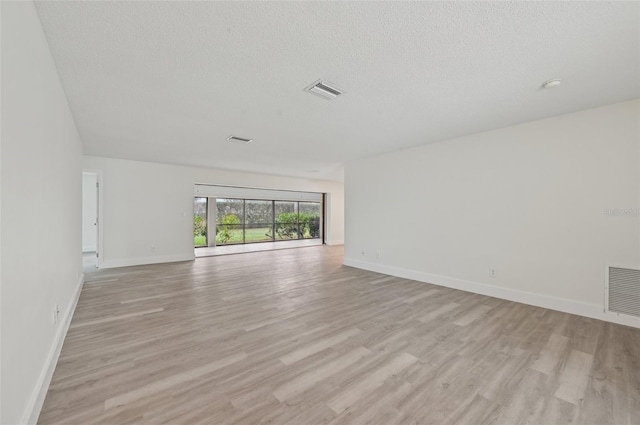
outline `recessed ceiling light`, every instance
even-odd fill
[[[542,84],[542,88],[553,88],[558,86],[561,85],[561,79],[557,78],[559,79],[553,79],[546,81]]]
[[[326,99],[331,100],[344,93],[343,91],[337,88],[331,84],[322,80],[318,80],[309,86],[304,89],[304,90],[321,97]]]
[[[233,136],[230,136],[226,138],[227,141],[237,143],[248,144],[252,142],[253,140],[254,139],[250,139]]]

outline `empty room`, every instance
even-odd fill
[[[640,2],[596,1],[343,2],[172,1],[23,1],[0,1],[1,88],[0,191],[0,424],[261,424],[640,425]]]

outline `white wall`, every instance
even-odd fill
[[[84,169],[101,170],[101,230],[100,267],[113,267],[160,262],[189,260],[194,258],[193,245],[193,210],[194,184],[198,183],[321,192],[327,192],[330,199],[330,213],[327,218],[327,242],[334,244],[342,243],[344,236],[344,221],[343,214],[344,202],[343,185],[337,182],[319,181],[228,171],[187,167],[145,162],[86,156],[83,161]]]
[[[13,424],[36,420],[31,412],[39,412],[67,326],[82,280],[81,243],[81,143],[38,17],[32,2],[1,2],[2,61],[1,126],[2,153],[1,164],[1,278],[2,282],[1,329],[1,424]],[[53,325],[53,308],[57,303],[61,309],[58,325]]]
[[[605,268],[608,263],[640,267],[640,215],[640,102],[636,100],[478,134],[353,162],[346,165],[346,225],[345,264],[492,295],[595,317],[602,317]],[[622,216],[606,215],[605,210],[617,209],[633,210]],[[497,269],[497,278],[489,277],[489,268]]]
[[[82,248],[83,252],[92,252],[97,250],[97,229],[96,225],[97,213],[97,190],[96,186],[97,182],[97,175],[93,173],[83,173],[82,178]]]

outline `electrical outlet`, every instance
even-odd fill
[[[59,311],[59,306],[56,304],[53,309],[53,323],[54,325],[58,323],[60,310]]]
[[[496,278],[497,276],[497,270],[494,268],[490,268],[489,271],[489,276],[493,278]]]

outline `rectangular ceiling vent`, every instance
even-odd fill
[[[253,140],[254,139],[249,139],[233,136],[229,136],[226,140],[230,142],[236,143],[247,144],[251,143]]]
[[[344,93],[343,91],[333,86],[328,83],[321,80],[319,80],[314,83],[305,89],[307,91],[313,94],[317,95],[326,99],[331,100]]]
[[[612,267],[608,267],[607,283],[606,287],[607,291],[607,310],[614,313],[623,314],[636,317],[640,317],[640,270],[630,268]]]

